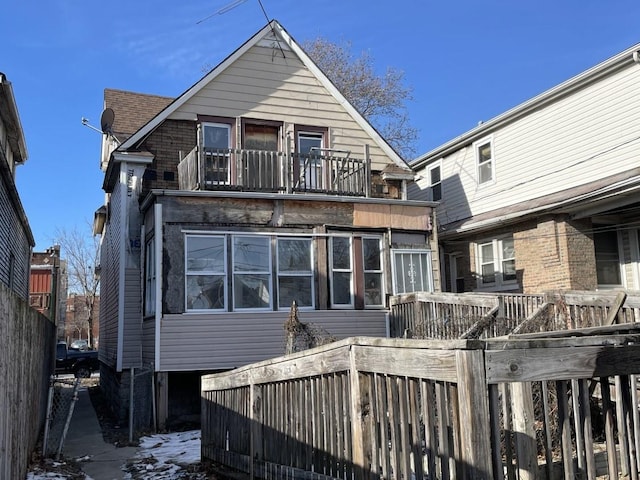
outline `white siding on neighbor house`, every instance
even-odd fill
[[[144,320],[142,326],[142,363],[144,364],[155,363],[155,317],[151,317]]]
[[[109,224],[102,239],[100,264],[101,268],[101,293],[100,316],[100,336],[99,353],[101,361],[115,368],[117,359],[119,299],[120,277],[121,228],[123,228],[121,206],[122,208],[121,195],[122,184],[116,184],[111,196],[108,218]]]
[[[185,314],[181,315],[164,315],[162,322],[160,344],[160,371],[187,371],[196,370],[227,369],[283,355],[286,343],[284,325],[288,317],[289,312],[251,312],[208,315]],[[386,337],[385,310],[331,310],[329,311],[300,311],[299,318],[301,322],[321,327],[338,339],[354,336]]]
[[[445,157],[443,163],[443,204],[437,211],[441,223],[451,222],[564,190],[639,167],[640,133],[636,127],[640,122],[640,66],[634,63],[625,68],[555,102],[487,134],[493,136],[493,151],[495,162],[494,183],[478,186],[476,158],[472,143]]]
[[[285,50],[286,59],[282,58],[281,50],[258,46],[254,46],[168,118],[195,120],[197,114],[237,118],[242,117],[286,122],[287,128],[293,129],[293,124],[330,128],[331,148],[351,151],[351,158],[363,158],[364,145],[369,145],[374,170],[381,169],[391,161],[349,114],[290,50]]]

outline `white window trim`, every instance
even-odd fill
[[[145,280],[144,315],[145,317],[154,315],[156,304],[155,300],[157,275],[156,269],[155,250],[155,237],[153,237],[145,243],[145,275],[144,282]]]
[[[284,307],[280,307],[280,282],[279,280],[281,276],[296,276],[306,278],[310,278],[311,282],[311,306],[305,306],[297,305],[298,310],[315,310],[316,303],[315,286],[315,271],[314,267],[315,263],[313,243],[313,237],[289,237],[284,235],[275,237],[276,243],[276,284],[278,303],[276,309],[280,311],[290,310],[290,306]],[[309,241],[311,269],[309,273],[291,272],[281,272],[280,267],[280,262],[278,244],[280,240],[307,240]]]
[[[205,136],[204,131],[205,127],[221,127],[226,129],[228,133],[228,144],[226,148],[230,149],[232,142],[232,128],[231,124],[215,122],[202,122],[201,125],[200,134],[201,136],[199,144],[203,149],[207,148],[205,145]],[[227,176],[226,180],[216,183],[222,185],[230,185],[231,181],[231,158],[228,154],[226,155],[227,161]]]
[[[231,271],[231,275],[232,295],[231,304],[234,312],[268,311],[273,311],[274,292],[273,279],[272,249],[273,247],[272,243],[273,237],[269,237],[268,248],[269,248],[268,259],[268,266],[266,271],[261,271],[257,270],[251,271],[244,271],[237,273],[235,269],[235,239],[244,237],[261,238],[265,238],[257,235],[237,233],[239,234],[230,236],[231,244],[231,256],[232,260]],[[249,307],[239,307],[235,305],[236,285],[236,275],[240,276],[245,275],[268,275],[268,280],[267,284],[269,289],[269,305],[266,307],[255,308]]]
[[[441,202],[444,196],[443,182],[443,178],[442,159],[441,159],[427,166],[427,181],[429,189],[429,194],[432,201],[436,201]],[[433,195],[433,191],[434,183],[432,183],[431,173],[433,169],[434,171],[437,167],[440,171],[440,180],[436,185],[440,185],[440,200],[434,200]]]
[[[211,313],[223,313],[229,311],[227,285],[228,274],[227,249],[227,240],[224,235],[188,234],[184,238],[184,258],[185,262],[184,267],[184,313],[200,313],[204,312]],[[187,300],[188,284],[188,279],[189,275],[187,265],[188,254],[187,247],[187,239],[188,237],[223,238],[224,260],[224,266],[223,273],[210,271],[200,271],[191,275],[224,275],[224,291],[223,295],[224,303],[224,307],[214,309],[210,308],[204,309],[189,309]]]
[[[368,273],[380,275],[380,303],[376,304],[367,304],[365,294],[364,303],[364,308],[378,309],[384,306],[385,302],[386,292],[384,269],[383,240],[383,237],[378,235],[365,235],[361,237],[362,239],[362,261],[363,277]],[[379,259],[379,269],[373,270],[367,270],[365,266],[364,249],[364,241],[367,239],[374,239],[378,241]],[[366,280],[363,288],[366,293]]]
[[[332,308],[337,309],[354,309],[355,305],[354,286],[354,269],[353,246],[353,237],[348,237],[334,236],[330,238],[329,258],[330,286],[330,303]],[[334,304],[334,286],[333,276],[334,272],[346,272],[350,273],[350,304]],[[348,250],[349,252],[349,260],[350,262],[349,269],[338,269],[334,268],[333,253],[333,241],[337,238],[347,238],[349,242]]]
[[[492,134],[473,143],[475,168],[477,183],[478,187],[481,187],[496,184],[496,168],[495,147],[494,138]],[[491,180],[480,182],[480,168],[479,147],[487,143],[490,143],[491,155],[490,163],[491,165]]]
[[[498,237],[475,242],[475,267],[477,278],[477,291],[488,290],[492,291],[507,290],[511,290],[519,285],[517,278],[512,280],[503,280],[502,262],[503,263],[501,244],[503,240],[513,238],[510,234]],[[482,280],[482,266],[481,245],[492,243],[494,271],[496,281],[484,283]],[[516,257],[514,252],[514,262]]]
[[[429,292],[433,292],[434,288],[433,270],[432,266],[433,258],[432,259],[433,252],[429,249],[391,249],[392,286],[394,295],[399,295],[397,282],[396,280],[397,276],[396,254],[427,254],[427,266],[426,279],[429,285]]]
[[[616,236],[618,255],[618,265],[621,282],[620,284],[596,284],[596,290],[607,290],[625,288],[626,290],[628,284],[626,276],[626,272],[624,266],[624,246],[622,237],[619,229],[616,229]],[[633,240],[630,241],[631,252],[638,249],[633,247]],[[636,234],[636,242],[637,240],[638,230],[635,230]],[[629,235],[632,240],[633,235]],[[636,262],[636,271],[638,267]],[[597,281],[597,275],[596,277],[596,283]]]

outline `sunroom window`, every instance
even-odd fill
[[[382,259],[381,237],[363,237],[362,242],[364,279],[365,286],[364,291],[365,306],[382,306],[384,302]]]
[[[354,303],[353,286],[352,241],[350,237],[332,237],[330,243],[331,289],[330,293],[332,306],[337,307],[352,307]]]
[[[299,308],[314,307],[313,263],[311,239],[303,238],[277,238],[278,300],[279,309],[289,309],[294,301]]]
[[[233,236],[233,294],[235,310],[248,309],[271,309],[271,257],[270,238],[265,236]]]
[[[198,235],[186,236],[186,310],[224,310],[226,306],[226,245],[224,236]]]

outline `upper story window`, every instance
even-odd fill
[[[474,144],[476,161],[477,166],[478,184],[484,184],[492,182],[495,180],[495,162],[493,148],[493,141],[491,137],[487,139],[484,139]]]
[[[212,184],[230,184],[230,174],[229,149],[231,146],[231,125],[222,123],[202,123],[202,146],[204,149],[205,167],[206,175],[205,182]]]
[[[517,282],[515,263],[515,253],[513,237],[508,235],[508,237],[498,238],[483,242],[477,244],[478,274],[478,287],[494,287],[511,286]]]
[[[403,294],[423,291],[428,292],[433,291],[433,286],[431,270],[431,251],[419,249],[394,249],[392,252],[393,286],[394,294]]]
[[[442,198],[442,184],[441,161],[436,163],[428,167],[428,176],[429,184],[431,191],[431,201],[440,201]]]
[[[325,134],[321,131],[301,129],[296,132],[296,146],[299,157],[299,174],[301,187],[305,190],[311,189],[312,190],[322,189],[325,187],[323,166],[321,155],[326,147],[325,142]]]

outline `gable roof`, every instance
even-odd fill
[[[556,86],[505,112],[488,121],[483,123],[442,145],[420,156],[410,163],[413,169],[420,168],[434,160],[444,157],[486,136],[502,127],[581,89],[635,62],[640,64],[640,44],[636,44],[622,52]]]
[[[115,114],[111,131],[120,142],[124,142],[133,134],[146,124],[172,102],[174,98],[161,96],[138,93],[113,89],[104,89],[104,108],[111,108]]]
[[[138,144],[173,113],[224,71],[248,50],[270,35],[275,35],[276,41],[285,43],[289,49],[295,53],[302,62],[327,90],[345,109],[358,124],[376,143],[382,150],[396,165],[405,170],[410,171],[409,166],[382,137],[370,123],[351,105],[330,80],[286,31],[276,20],[272,20],[246,42],[191,87],[178,97],[157,115],[151,119],[124,142],[120,145],[119,150],[126,150],[134,147]]]

